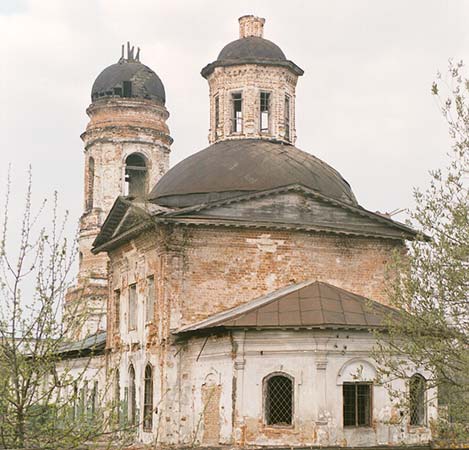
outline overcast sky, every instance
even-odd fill
[[[279,45],[288,57],[306,71],[297,87],[297,146],[328,162],[348,179],[361,205],[372,210],[388,211],[412,206],[412,187],[426,185],[428,170],[443,165],[449,144],[446,125],[430,92],[431,83],[437,71],[446,72],[448,58],[469,60],[469,2],[461,0],[368,0],[247,0],[229,1],[213,0],[171,1],[163,0],[0,0],[0,144],[2,160],[0,171],[2,191],[9,161],[13,166],[14,189],[13,212],[19,208],[27,166],[32,163],[36,198],[56,190],[75,219],[81,214],[83,190],[83,147],[80,138],[88,120],[85,111],[90,102],[90,92],[93,81],[104,68],[118,61],[121,44],[128,40],[141,48],[141,60],[158,74],[165,85],[170,128],[173,139],[171,165],[207,146],[208,122],[208,85],[200,75],[201,68],[215,59],[223,46],[238,37],[238,16],[252,14],[266,18],[264,36]]]

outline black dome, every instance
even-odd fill
[[[224,61],[237,59],[240,60],[260,60],[285,61],[286,57],[282,50],[274,43],[264,38],[253,36],[238,39],[226,45],[221,51],[217,59],[219,61]]]
[[[94,82],[91,95],[93,102],[101,97],[124,97],[141,98],[154,100],[164,105],[165,101],[165,90],[163,84],[157,74],[147,66],[137,61],[128,62],[130,61],[123,60],[104,69],[99,75]],[[123,82],[130,82],[130,92],[128,89],[128,83],[126,88]]]
[[[214,144],[182,161],[166,173],[151,191],[149,199],[160,205],[184,207],[209,201],[228,198],[245,193],[260,191],[295,184],[301,184],[331,198],[353,205],[358,204],[349,185],[336,170],[312,155],[287,144],[257,139],[244,139],[222,141]]]

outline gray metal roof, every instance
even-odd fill
[[[391,308],[379,303],[324,282],[316,281],[310,281],[287,286],[242,305],[214,315],[200,322],[179,329],[177,333],[193,332],[215,328],[274,328],[303,327],[322,328],[326,327],[359,328],[366,329],[384,326],[386,318],[390,315],[398,315],[397,311]]]
[[[129,81],[132,83],[132,98],[141,98],[154,100],[164,105],[165,101],[165,90],[162,82],[156,73],[148,67],[137,61],[131,61],[123,60],[106,68],[100,73],[93,84],[91,96],[93,101],[101,97],[120,97],[119,89],[123,90],[123,81]]]
[[[164,175],[150,193],[149,199],[161,205],[183,207],[232,197],[245,193],[261,191],[294,184],[299,184],[314,190],[328,197],[353,205],[358,205],[349,184],[337,171],[316,157],[293,146],[278,142],[254,139],[220,141],[183,160]]]
[[[248,36],[231,42],[224,47],[219,54],[217,60],[209,64],[201,70],[202,76],[206,77],[213,72],[215,67],[245,64],[278,65],[287,67],[299,76],[304,73],[302,69],[292,62],[288,60],[282,50],[274,43],[261,37],[253,36]]]
[[[101,353],[104,349],[106,341],[106,332],[101,331],[89,336],[82,340],[65,344],[60,348],[59,353],[63,355],[70,354],[75,354],[92,353],[97,354]]]
[[[257,59],[286,60],[286,57],[282,50],[275,43],[261,37],[251,36],[247,37],[244,37],[231,42],[224,47],[219,54],[217,60],[246,59],[246,58]]]

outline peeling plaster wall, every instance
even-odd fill
[[[292,332],[283,331],[269,332],[234,332],[232,341],[228,336],[210,337],[206,342],[204,337],[190,339],[182,354],[183,382],[182,389],[192,396],[192,403],[186,402],[186,416],[194,415],[190,420],[184,420],[185,432],[181,434],[182,443],[203,443],[206,435],[205,405],[213,406],[205,397],[207,381],[219,391],[219,444],[246,445],[305,445],[359,446],[413,444],[427,442],[430,438],[429,429],[424,427],[410,427],[405,417],[402,423],[396,423],[399,412],[391,402],[385,386],[373,385],[372,427],[348,428],[343,426],[342,409],[342,382],[354,381],[357,374],[360,381],[371,381],[376,374],[369,354],[374,342],[373,336],[366,332],[313,330]],[[263,405],[263,378],[274,372],[283,372],[294,378],[294,418],[292,427],[279,428],[265,425]],[[436,416],[436,403],[428,406],[428,420]],[[393,388],[406,390],[404,382],[394,382]],[[218,425],[214,421],[210,427]]]
[[[132,153],[139,153],[145,158],[147,170],[147,180],[146,191],[149,192],[153,186],[168,170],[171,139],[166,121],[170,115],[164,106],[150,100],[122,98],[100,99],[92,103],[87,110],[90,120],[82,137],[85,147],[84,153],[85,163],[84,186],[84,212],[80,220],[79,243],[80,260],[77,284],[70,292],[67,298],[68,309],[80,309],[80,313],[89,315],[86,324],[76,338],[82,338],[98,330],[106,330],[106,312],[107,294],[103,294],[99,288],[104,284],[107,292],[108,266],[108,256],[103,253],[95,255],[91,252],[92,245],[105,219],[117,197],[124,194],[125,159]],[[92,314],[87,313],[92,308]]]

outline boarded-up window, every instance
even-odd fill
[[[137,326],[137,288],[136,284],[134,284],[129,286],[129,292],[128,315],[128,330],[135,330]]]
[[[203,418],[203,436],[202,441],[204,445],[218,445],[220,438],[220,408],[221,386],[210,381],[203,385],[202,386]]]
[[[371,426],[372,396],[372,383],[343,383],[343,422],[344,426]]]
[[[267,425],[284,426],[288,426],[292,424],[293,412],[293,383],[291,378],[283,375],[272,375],[265,380],[264,391],[265,417]]]
[[[144,413],[143,422],[143,427],[144,431],[151,431],[153,423],[153,370],[151,365],[147,364],[145,368],[144,387],[144,400],[143,415]]]
[[[146,300],[145,321],[148,322],[152,322],[154,319],[155,292],[155,289],[154,276],[149,276],[147,279],[147,296]]]

